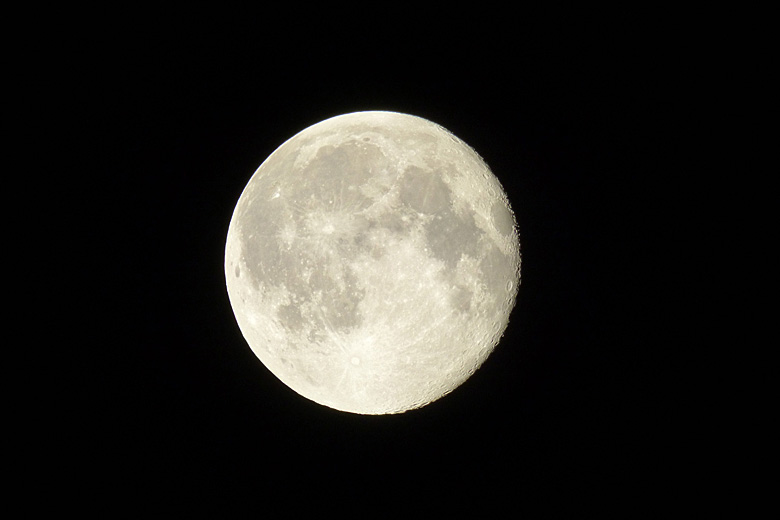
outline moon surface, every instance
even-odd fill
[[[226,240],[225,271],[228,294],[239,326],[252,351],[274,375],[301,396],[335,409],[360,414],[398,413],[424,406],[454,390],[474,373],[496,346],[507,325],[520,281],[520,247],[515,219],[502,185],[475,151],[441,126],[421,118],[401,113],[372,111],[351,113],[327,119],[298,133],[275,150],[251,177],[234,210]]]

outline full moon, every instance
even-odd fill
[[[453,391],[473,374],[493,351],[507,326],[520,280],[520,248],[515,218],[503,188],[481,157],[469,146],[442,127],[422,118],[401,113],[372,111],[344,114],[312,125],[286,141],[267,158],[250,179],[236,205],[227,234],[225,260],[227,290],[239,328],[255,355],[278,379],[305,398],[334,409],[361,414],[392,414],[422,407]]]

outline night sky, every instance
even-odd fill
[[[560,12],[546,15],[450,13],[451,17],[418,17],[395,12],[338,21],[312,16],[307,26],[292,22],[298,15],[179,13],[121,13],[69,35],[51,58],[51,76],[60,82],[62,116],[55,131],[67,137],[74,162],[67,215],[74,223],[60,233],[65,257],[78,259],[67,276],[75,327],[69,349],[58,351],[67,381],[55,391],[53,465],[84,476],[61,482],[115,504],[139,505],[181,489],[230,489],[259,508],[274,501],[310,511],[348,511],[334,502],[411,509],[417,500],[431,508],[494,505],[559,507],[566,504],[589,511],[619,507],[628,513],[680,492],[679,483],[689,469],[684,457],[672,456],[687,440],[678,427],[683,411],[675,387],[685,365],[679,349],[691,339],[683,329],[687,304],[674,271],[679,242],[693,224],[677,218],[692,182],[678,156],[687,131],[686,92],[677,79],[686,66],[668,44],[676,25],[651,13]],[[421,409],[393,416],[360,416],[328,409],[297,395],[274,377],[251,352],[238,329],[227,296],[223,271],[225,237],[235,203],[254,170],[287,138],[322,119],[359,110],[391,110],[420,116],[442,125],[475,149],[503,184],[518,220],[522,253],[522,283],[505,337],[484,365],[461,388]]]

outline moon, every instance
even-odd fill
[[[225,255],[225,274],[228,294],[239,328],[253,352],[276,377],[301,396],[333,409],[360,414],[394,414],[424,406],[453,391],[471,376],[494,350],[507,326],[520,281],[520,247],[515,217],[503,188],[481,157],[470,147],[441,126],[422,118],[395,112],[368,111],[340,115],[310,126],[282,144],[258,168],[239,197],[228,230]]]

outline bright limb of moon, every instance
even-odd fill
[[[243,336],[263,364],[286,385],[306,398],[335,409],[362,414],[398,413],[425,405],[451,392],[471,376],[494,349],[507,326],[520,280],[520,248],[515,219],[502,185],[475,151],[441,126],[416,116],[390,112],[358,112],[334,117],[309,127],[282,144],[254,173],[236,205],[227,234],[225,272],[229,298]]]

